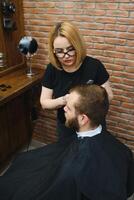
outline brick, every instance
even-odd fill
[[[112,70],[115,71],[113,70],[117,71],[121,71],[122,69],[122,71],[126,68],[124,66],[111,63],[112,64],[107,64],[107,68]],[[111,57],[113,58],[112,55]],[[108,56],[107,55],[107,57],[108,57]],[[115,59],[114,58],[114,60],[115,60]]]
[[[128,17],[129,13],[128,11],[123,11],[123,12],[118,9],[116,10],[107,10],[107,14],[105,15],[109,16],[113,16],[116,17],[114,16],[119,17]]]
[[[121,45],[125,45],[126,43],[126,39],[112,38],[105,38],[105,43],[109,44],[113,44],[118,45],[118,44]]]
[[[133,92],[133,86],[123,85],[125,84],[121,84],[117,83],[119,84],[112,82],[113,87],[117,89],[121,89],[125,91],[132,92]]]
[[[117,45],[116,50],[120,52],[120,51],[123,52],[130,53],[134,54],[134,48],[132,48],[124,46],[118,46]]]
[[[131,10],[132,11],[133,10],[134,12],[134,4],[130,3],[128,4],[119,4],[119,10],[126,10],[124,11],[129,10],[127,11]]]
[[[123,59],[125,56],[126,55],[125,52],[121,52],[111,51],[106,50],[108,51],[104,51],[104,55],[110,57]]]
[[[123,102],[122,105],[123,108],[131,109],[134,110],[134,102],[132,103]],[[133,96],[134,98],[134,93]]]
[[[115,64],[117,64],[125,66],[133,67],[134,65],[134,61],[133,60],[121,59],[117,59],[116,57],[115,62]]]
[[[119,112],[120,113],[124,113],[129,114],[134,112],[129,109],[125,107],[125,108],[122,107],[122,103],[120,100],[120,106],[116,107],[118,106],[111,104],[110,109],[112,111]],[[114,98],[116,99],[115,96]],[[119,101],[118,99],[117,101]],[[129,102],[128,101],[128,103],[129,103]]]
[[[106,2],[102,3],[97,3],[96,6],[97,10],[99,7],[99,9],[103,9],[110,10],[108,9],[113,10],[114,10],[118,8],[118,3],[109,3]]]
[[[121,24],[128,24],[130,27],[130,25],[134,25],[134,21],[131,17],[129,18],[118,18],[118,23]]]
[[[120,77],[113,77],[112,75],[111,80],[112,82],[121,83],[123,83],[123,81],[122,77],[118,78]]]
[[[105,29],[107,30],[116,31],[120,31],[124,32],[128,30],[128,26],[126,25],[121,25],[117,24],[119,25],[112,23],[114,24],[108,24],[110,23],[106,24],[105,25]],[[119,37],[118,39],[120,39]]]

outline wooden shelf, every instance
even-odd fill
[[[5,91],[0,90],[0,105],[9,101],[13,98],[14,98],[20,94],[24,92],[33,86],[39,83],[41,80],[43,76],[44,72],[44,70],[40,69],[36,69],[34,68],[35,75],[28,77],[26,74],[26,69],[20,69],[6,75],[0,78],[0,85],[4,85],[7,86],[7,87]]]

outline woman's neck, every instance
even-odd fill
[[[80,65],[76,67],[77,66],[63,66],[64,71],[68,72],[69,73],[75,72],[76,71],[80,68],[81,64]]]

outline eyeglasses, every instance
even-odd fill
[[[64,58],[66,54],[70,57],[75,55],[76,51],[75,51],[74,47],[70,46],[72,47],[69,47],[65,49],[58,48],[54,50],[55,55],[59,58]],[[68,51],[65,52],[63,51],[66,50]],[[69,50],[67,50],[67,49],[68,49]]]

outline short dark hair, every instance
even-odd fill
[[[101,86],[95,85],[84,84],[73,87],[70,91],[71,92],[76,92],[80,95],[79,100],[75,105],[76,112],[80,114],[85,114],[90,118],[91,122],[91,126],[97,126],[103,122],[108,112],[109,106],[108,94],[107,93],[105,89]]]

